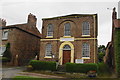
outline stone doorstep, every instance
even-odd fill
[[[21,73],[17,73],[20,74],[22,76],[28,76],[41,78],[63,78],[65,77],[51,75],[42,74],[38,73],[34,73],[24,72],[19,72]]]

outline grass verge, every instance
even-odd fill
[[[17,76],[11,79],[14,80],[56,80],[58,79],[53,79],[41,78],[34,77],[26,76]]]

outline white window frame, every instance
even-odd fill
[[[87,59],[87,58],[90,59],[90,44],[89,43],[84,43],[82,44],[82,58],[86,58]],[[83,55],[83,52],[88,52],[84,54],[89,55],[89,56],[85,56]],[[84,44],[86,45],[87,44],[87,47],[83,47],[84,46]],[[84,50],[83,48],[85,48]],[[86,51],[83,51],[86,50]],[[87,47],[88,47],[88,48]],[[87,48],[87,49],[86,49]]]
[[[3,56],[4,51],[5,53],[6,47],[6,46],[0,46],[0,56]]]
[[[64,25],[64,36],[71,36],[71,27],[70,23],[66,23]],[[69,29],[65,28],[68,27],[68,26],[65,25],[69,24],[69,27]],[[66,29],[67,29],[67,30],[66,31]]]
[[[2,35],[2,40],[7,40],[8,39],[8,30],[3,30]],[[5,33],[6,31],[7,33]]]
[[[53,30],[53,24],[48,24],[47,29],[47,37],[53,37],[53,32],[54,28]]]
[[[46,57],[52,58],[52,44],[48,43],[47,45],[46,43],[45,50],[45,57],[48,58]],[[48,54],[49,54],[49,55],[48,56]]]
[[[90,23],[88,21],[84,21],[82,24],[82,36],[90,36]],[[88,25],[87,27],[85,26]],[[87,23],[89,24],[86,24]],[[87,29],[86,30],[86,28],[87,28]]]

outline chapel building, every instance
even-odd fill
[[[62,65],[68,62],[73,63],[96,63],[97,61],[97,47],[98,43],[97,42],[98,28],[97,14],[73,14],[69,15],[57,17],[49,18],[43,18],[42,21],[43,21],[42,28],[42,36],[40,40],[40,52],[39,59],[45,61],[56,61],[60,63],[60,65]]]

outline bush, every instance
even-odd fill
[[[102,52],[101,51],[98,55],[98,60],[99,62],[103,62],[103,57],[106,55]]]
[[[32,71],[33,69],[32,65],[28,65],[27,67],[26,65],[27,71]]]
[[[10,43],[7,43],[6,45],[6,49],[4,53],[3,52],[3,57],[5,57],[10,60],[8,61],[10,62],[12,58],[12,55],[10,49]]]
[[[9,62],[11,60],[6,57],[2,57],[2,62],[4,63],[5,62]]]
[[[66,63],[66,71],[69,72],[75,72],[82,73],[86,73],[90,71],[97,71],[97,64],[93,63],[88,63],[84,64],[80,63],[79,64],[73,63]]]
[[[107,74],[105,73],[110,73],[110,70],[107,64],[102,63],[98,63],[98,74],[105,74],[103,73]]]
[[[35,60],[31,60],[29,64],[30,65],[32,65],[33,69],[36,70],[48,70],[55,71],[56,69],[56,62],[50,61],[43,61]]]

